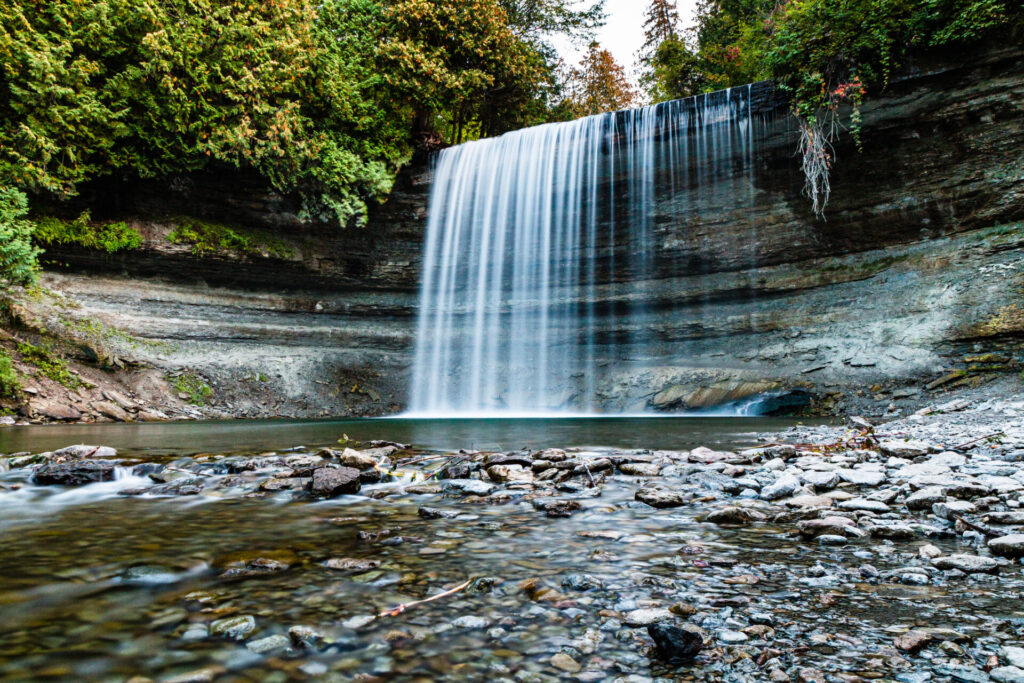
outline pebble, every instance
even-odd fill
[[[673,619],[673,616],[669,609],[663,608],[647,608],[634,610],[626,613],[623,618],[624,623],[630,626],[637,627],[648,626],[654,623]]]
[[[289,646],[291,642],[288,637],[278,634],[245,643],[248,650],[257,654],[265,654],[272,651],[285,648]]]
[[[551,665],[560,670],[570,673],[577,673],[582,669],[581,665],[568,655],[560,652],[552,656],[550,660]]]
[[[255,630],[256,626],[256,622],[254,617],[250,615],[241,615],[213,621],[210,625],[210,635],[223,637],[238,640],[242,639]]]

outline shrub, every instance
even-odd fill
[[[17,349],[24,361],[38,368],[42,375],[70,389],[76,389],[86,384],[71,373],[64,360],[53,353],[50,349],[40,346],[36,346],[26,342],[17,343]]]
[[[31,243],[32,224],[23,218],[27,210],[27,200],[24,194],[14,188],[0,187],[0,289],[15,285],[25,285],[34,283],[38,269],[37,257],[40,251]]]
[[[138,249],[142,244],[142,237],[138,231],[124,222],[100,223],[92,223],[89,212],[84,212],[77,218],[70,221],[51,216],[37,218],[34,234],[36,241],[44,245],[74,245],[88,249],[110,253]]]
[[[13,362],[6,350],[0,349],[0,397],[16,397],[20,391],[21,387],[19,376],[13,366]]]

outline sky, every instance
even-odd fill
[[[598,42],[612,53],[618,63],[625,67],[630,74],[635,75],[635,66],[636,54],[642,46],[644,13],[648,4],[647,0],[605,0],[605,8],[608,15],[608,21],[598,36]],[[696,0],[676,0],[681,22],[681,28],[692,27]]]

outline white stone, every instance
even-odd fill
[[[838,506],[840,509],[854,511],[867,511],[879,513],[889,512],[889,506],[880,501],[870,500],[866,498],[856,498],[850,500],[841,502]]]
[[[998,683],[1024,683],[1024,670],[1015,666],[1005,666],[993,669],[990,673],[991,678]]]
[[[1024,669],[1024,647],[1010,646],[1005,646],[1000,649],[999,654],[1009,665]]]
[[[811,486],[818,491],[826,491],[836,487],[841,479],[836,471],[812,471],[810,472],[804,472],[801,478],[803,482]]]
[[[933,505],[946,499],[946,489],[940,486],[930,486],[921,489],[908,496],[905,502],[908,509],[913,510],[924,510],[931,509]]]
[[[938,517],[948,520],[953,520],[957,516],[964,514],[970,514],[976,511],[976,506],[967,501],[952,499],[933,504],[932,509],[933,513]]]
[[[880,442],[879,447],[883,454],[893,456],[905,458],[913,458],[925,455],[929,452],[930,448],[929,444],[921,441],[907,440],[893,440],[884,440]]]
[[[666,608],[645,608],[631,611],[625,614],[623,620],[625,624],[636,627],[647,626],[654,623],[672,619],[673,617],[672,613]]]
[[[763,488],[761,492],[761,498],[768,500],[775,500],[793,495],[800,487],[800,480],[794,476],[789,474],[784,474],[771,484]]]
[[[955,554],[936,558],[932,560],[933,566],[943,570],[956,569],[967,573],[982,572],[988,572],[994,570],[998,565],[998,561],[992,558],[974,555],[960,554]]]
[[[1024,557],[1024,534],[1011,534],[992,539],[988,542],[988,546],[991,551],[998,555],[1014,558]]]

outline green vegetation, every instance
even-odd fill
[[[224,225],[184,218],[178,220],[178,226],[167,236],[171,243],[191,245],[193,255],[202,256],[222,252],[232,252],[249,256],[271,256],[286,260],[294,255],[293,248],[270,234],[260,231],[229,227]]]
[[[791,95],[793,109],[801,123],[806,190],[818,214],[822,212],[829,196],[828,173],[833,161],[832,145],[840,131],[839,108],[845,104],[852,110],[846,123],[859,146],[860,105],[864,97],[882,90],[909,57],[941,50],[960,50],[1019,42],[1024,16],[1018,0],[730,0],[703,0],[698,7],[697,26],[688,36],[678,33],[671,17],[661,22],[669,24],[648,33],[645,83],[651,96],[660,101],[771,78]],[[657,8],[675,4],[669,0],[652,0],[649,18],[668,16]]]
[[[72,221],[50,216],[44,216],[36,219],[33,235],[37,242],[44,246],[55,245],[71,245],[108,253],[138,249],[142,244],[142,237],[138,231],[124,222],[96,223],[92,221],[89,212],[85,212]]]
[[[37,270],[37,258],[39,250],[32,245],[31,238],[32,224],[23,218],[27,211],[27,199],[23,193],[12,188],[0,186],[0,291],[14,285],[28,285],[35,281]]]
[[[76,389],[87,384],[70,372],[64,359],[56,355],[51,349],[33,345],[27,342],[17,343],[17,349],[24,361],[38,368],[40,374],[70,389]]]
[[[21,385],[19,377],[13,365],[12,359],[5,349],[0,348],[0,398],[5,397],[12,398],[17,396],[21,389]]]
[[[188,372],[185,372],[171,379],[172,386],[181,394],[187,394],[187,400],[192,404],[198,406],[205,405],[212,395],[212,388],[202,379],[196,375]]]
[[[75,195],[82,184],[102,177],[161,178],[198,171],[223,172],[237,169],[258,173],[272,188],[301,196],[303,219],[359,226],[366,221],[367,205],[387,199],[397,168],[408,160],[416,144],[448,142],[497,133],[559,116],[558,58],[550,40],[562,34],[586,41],[603,18],[599,0],[454,0],[442,3],[426,0],[99,0],[89,3],[14,0],[0,5],[0,176],[0,186],[63,198]]]

